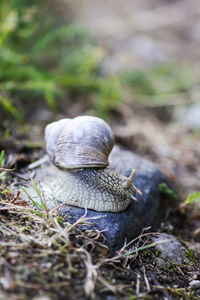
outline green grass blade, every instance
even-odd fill
[[[45,94],[45,98],[48,104],[48,106],[49,106],[51,110],[55,112],[57,107],[56,99],[55,98],[53,92],[50,91],[46,91]]]
[[[25,193],[28,197],[31,202],[32,202],[34,206],[41,209],[42,208],[43,210],[43,207],[37,202],[32,198],[28,192],[25,187],[21,186],[20,186]]]
[[[125,253],[121,256],[125,256],[133,254],[146,249],[154,247],[158,244],[164,243],[169,241],[169,239],[165,239],[167,240],[163,240],[149,244],[138,248],[128,252]]]
[[[45,217],[44,213],[33,210],[30,210],[30,212],[42,218],[46,218]]]
[[[11,114],[17,119],[22,122],[24,121],[23,115],[22,114],[16,107],[11,104],[10,100],[4,97],[3,98],[0,94],[0,103],[5,110]]]
[[[42,200],[42,196],[36,185],[36,184],[33,178],[31,176],[31,181],[34,188],[40,200],[41,206],[44,210],[47,210],[47,207],[43,199]]]
[[[2,150],[0,153],[0,169],[3,165],[3,161],[5,154],[5,150]]]
[[[40,38],[33,48],[32,51],[32,56],[35,58],[37,58],[43,50],[52,43],[60,39],[69,39],[75,37],[87,36],[86,35],[86,31],[83,29],[78,27],[67,25],[68,26],[65,25],[61,27],[52,31],[48,30],[50,31],[42,38]]]

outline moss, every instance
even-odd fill
[[[191,249],[188,248],[185,255],[186,255],[186,256],[191,262],[195,263],[195,264],[199,262],[199,259],[198,258]]]
[[[178,201],[178,196],[172,189],[168,187],[166,183],[160,183],[158,186],[160,192],[171,197],[175,200]]]
[[[178,297],[178,299],[193,300],[198,300],[199,298],[199,296],[194,292],[196,291],[191,291],[190,289],[186,288],[167,288],[166,290],[170,292],[174,297]]]

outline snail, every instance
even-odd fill
[[[129,179],[108,167],[109,163],[108,158],[114,144],[114,135],[109,125],[103,120],[99,118],[90,116],[79,116],[72,119],[63,119],[52,123],[46,126],[45,131],[45,137],[46,149],[51,161],[56,167],[60,169],[59,175],[49,187],[44,192],[50,197],[62,202],[67,202],[68,205],[91,209],[97,211],[104,211],[117,212],[125,210],[133,200],[137,201],[135,196],[137,192],[141,193],[132,182],[135,175],[135,170],[132,171]]]

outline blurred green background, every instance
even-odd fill
[[[13,1],[1,0],[0,5],[0,90],[1,124],[6,118],[15,120],[24,123],[34,111],[36,105],[47,107],[51,112],[68,114],[68,108],[76,103],[80,103],[81,107],[78,112],[88,112],[109,119],[109,113],[113,110],[119,111],[124,105],[152,106],[167,105],[174,102],[173,94],[178,100],[182,101],[182,95],[187,96],[198,81],[194,71],[187,67],[167,62],[157,63],[147,68],[133,68],[126,71],[106,73],[102,71],[102,63],[104,59],[105,51],[87,29],[73,23],[70,18],[64,17],[46,1],[33,1],[17,0]]]

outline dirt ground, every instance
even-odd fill
[[[147,67],[159,62],[168,61],[184,64],[189,67],[193,66],[199,69],[200,54],[199,50],[200,42],[200,26],[199,22],[200,10],[200,5],[198,0],[152,0],[148,1],[130,0],[120,0],[116,1],[110,0],[104,0],[100,1],[96,0],[74,1],[60,0],[56,2],[62,7],[62,13],[66,8],[67,14],[69,10],[76,23],[89,29],[93,34],[105,51],[105,65],[104,63],[105,72],[115,72],[129,69],[140,66]]]

